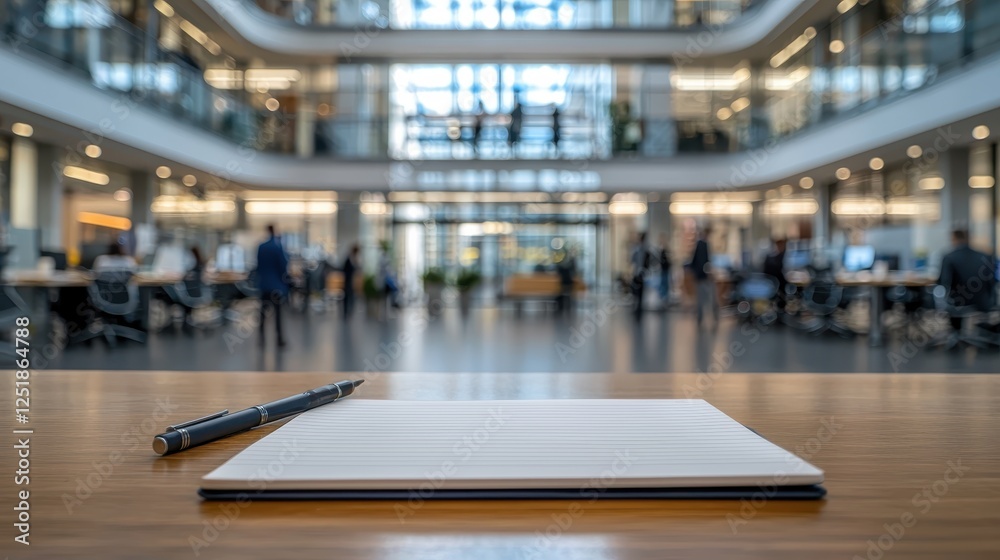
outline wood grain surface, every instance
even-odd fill
[[[724,558],[769,559],[876,558],[967,559],[1000,557],[1000,376],[929,374],[371,374],[355,398],[489,399],[702,397],[783,447],[796,452],[826,471],[828,499],[811,502],[751,501],[579,501],[578,509],[563,501],[287,502],[208,503],[196,496],[199,478],[272,429],[267,427],[161,459],[150,451],[150,439],[166,425],[226,408],[238,409],[353,376],[346,374],[37,371],[31,379],[31,547],[14,543],[15,435],[12,375],[0,397],[0,425],[6,434],[0,459],[3,471],[1,555],[13,558],[160,558],[541,559],[602,560]]]

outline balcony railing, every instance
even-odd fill
[[[415,0],[245,0],[255,3],[264,11],[299,25],[334,28],[352,28],[359,25],[401,30],[426,29],[449,30],[543,30],[564,29],[568,30],[621,28],[626,29],[684,29],[728,23],[768,0]]]
[[[134,101],[236,143],[275,153],[304,153],[344,159],[602,159],[625,155],[660,157],[693,152],[729,152],[754,148],[846,116],[858,114],[927,87],[957,68],[1000,50],[1000,2],[936,0],[914,13],[903,13],[861,33],[845,31],[846,22],[810,30],[797,48],[770,59],[762,79],[752,79],[750,69],[670,68],[668,84],[633,92],[615,85],[611,67],[580,75],[604,83],[567,92],[585,99],[574,107],[526,102],[517,132],[512,129],[511,92],[495,86],[488,111],[472,109],[486,87],[478,83],[455,90],[451,111],[423,109],[419,96],[405,103],[399,101],[400,91],[382,89],[328,93],[332,99],[366,99],[367,106],[388,108],[384,113],[367,114],[347,102],[320,112],[315,93],[273,92],[282,102],[243,87],[235,90],[215,89],[205,79],[205,73],[191,58],[162,50],[156,41],[110,12],[97,12],[78,22],[53,18],[42,3],[0,0],[0,30],[7,49],[56,61],[100,89],[129,96]],[[623,108],[629,100],[647,98],[640,110]],[[309,149],[302,150],[302,138],[311,138]],[[317,108],[302,112],[311,98]],[[459,87],[434,85],[446,92]]]

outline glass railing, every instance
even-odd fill
[[[255,110],[236,95],[210,86],[204,80],[202,70],[192,58],[160,49],[156,41],[103,5],[95,3],[85,12],[59,10],[56,2],[20,2],[13,0],[0,0],[0,44],[17,53],[43,55],[62,64],[73,73],[100,89],[125,96],[128,102],[154,108],[171,118],[186,122],[240,144],[269,143],[263,131],[276,117],[267,111]]]
[[[245,0],[256,4],[266,12],[300,25],[339,28],[352,28],[359,25],[402,30],[421,29],[460,30],[543,30],[564,29],[568,30],[621,28],[630,29],[681,29],[729,23],[767,0],[292,0]]]

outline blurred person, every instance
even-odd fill
[[[383,303],[394,307],[398,307],[398,287],[393,269],[389,243],[384,240],[381,245],[381,250],[376,275],[376,285],[383,299]]]
[[[640,232],[637,237],[635,245],[631,253],[630,257],[632,280],[632,289],[635,300],[635,308],[636,318],[641,317],[643,306],[643,299],[645,279],[650,267],[650,252],[646,240],[648,235],[644,232]]]
[[[269,238],[258,247],[257,258],[257,279],[260,296],[260,343],[263,348],[265,341],[266,318],[269,310],[274,314],[278,346],[283,347],[286,343],[283,336],[281,320],[281,308],[289,294],[288,275],[288,258],[276,234],[274,225],[268,225],[267,230]]]
[[[508,142],[511,148],[511,155],[515,155],[516,146],[519,145],[524,115],[523,108],[515,93],[514,105],[510,115],[510,121],[508,125]]]
[[[112,242],[109,246],[106,254],[96,257],[93,264],[93,272],[120,271],[128,271],[133,272],[137,269],[137,264],[134,258],[126,254],[124,246],[117,242]]]
[[[200,290],[207,289],[203,284],[203,277],[205,266],[205,262],[200,250],[197,246],[191,246],[189,250],[191,265],[184,277],[184,281],[188,289],[190,296],[197,298],[201,296]],[[193,308],[187,305],[181,304],[184,314],[184,320],[181,327],[187,330],[193,326],[192,314]],[[195,294],[192,286],[199,292]]]
[[[473,149],[475,154],[479,155],[479,144],[484,125],[485,113],[482,101],[477,102],[477,108],[474,117],[472,144]]]
[[[564,256],[557,266],[557,271],[560,281],[560,294],[558,304],[558,308],[560,312],[567,314],[571,313],[573,306],[574,287],[576,274],[576,266],[575,249],[567,249]]]
[[[702,325],[705,306],[710,308],[714,321],[714,325],[718,326],[719,310],[715,290],[715,283],[712,275],[710,250],[708,242],[711,232],[710,226],[706,226],[701,230],[688,266],[691,271],[696,284],[696,317],[698,327]]]
[[[343,303],[344,318],[347,319],[353,310],[355,300],[354,281],[355,275],[359,267],[359,253],[360,249],[358,245],[354,243],[346,257],[342,268],[343,274],[343,290],[344,294]]]
[[[552,116],[552,140],[555,151],[555,154],[557,158],[561,155],[560,149],[561,133],[561,112],[558,106],[554,106]]]
[[[784,239],[779,239],[774,242],[773,249],[765,258],[762,269],[763,274],[767,275],[775,279],[777,283],[777,304],[780,311],[784,309],[787,280],[784,273],[784,264],[786,252],[787,241]]]
[[[661,232],[659,236],[659,257],[660,277],[659,294],[665,310],[668,306],[670,301],[671,285],[671,274],[672,262],[669,253],[669,238],[665,232]]]
[[[956,307],[972,307],[979,311],[988,311],[994,303],[996,279],[996,264],[994,258],[970,247],[968,239],[968,231],[957,229],[952,232],[952,240],[953,250],[943,257],[938,283],[947,289],[949,301]],[[951,326],[956,333],[962,329],[962,317],[951,317]]]
[[[172,237],[168,236],[166,241],[157,247],[155,251],[152,266],[153,272],[157,274],[182,276],[187,273],[191,266],[190,260],[191,256],[189,251],[181,241],[182,235],[175,233]]]

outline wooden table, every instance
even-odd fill
[[[205,503],[195,495],[201,477],[271,429],[267,427],[161,459],[150,452],[150,438],[167,424],[227,408],[240,408],[355,375],[341,373],[81,372],[38,371],[31,377],[31,548],[13,543],[14,435],[12,381],[0,395],[0,426],[6,434],[2,454],[3,554],[19,558],[143,558],[530,559],[824,559],[868,558],[869,541],[892,547],[882,559],[995,559],[1000,543],[1000,375],[877,374],[384,374],[370,377],[357,398],[634,398],[702,396],[781,446],[797,452],[826,471],[828,499],[814,502],[638,501],[583,502],[580,516],[568,517],[569,501],[424,502],[401,522],[394,502],[297,502]],[[885,532],[903,519],[914,522],[898,540]],[[919,496],[925,487],[940,494],[934,504]],[[950,464],[969,469],[960,476],[947,473]],[[192,543],[204,546],[194,556]]]

